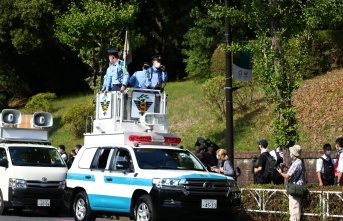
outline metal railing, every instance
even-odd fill
[[[343,218],[343,215],[340,208],[343,203],[343,191],[315,191],[309,190],[309,197],[303,199],[303,212],[302,215],[307,216],[321,217],[321,220],[325,220],[328,218]],[[244,210],[247,212],[264,213],[285,214],[289,213],[287,205],[287,210],[282,211],[278,211],[274,208],[270,206],[273,202],[272,198],[279,197],[285,197],[286,200],[288,200],[288,195],[285,189],[273,189],[251,188],[241,188],[242,194],[242,198],[244,206]],[[311,208],[304,208],[307,200],[310,200],[312,205],[317,205],[316,208],[311,211]],[[247,194],[250,194],[251,198],[252,198],[254,203],[250,200],[248,204],[246,200]],[[333,201],[338,201],[338,203],[333,203]],[[319,200],[316,202],[314,201]]]

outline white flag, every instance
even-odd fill
[[[128,32],[126,31],[125,41],[124,45],[124,49],[123,58],[126,65],[130,64],[132,61],[132,53],[130,47],[128,35]]]

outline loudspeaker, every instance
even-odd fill
[[[53,118],[51,113],[47,112],[35,112],[33,116],[33,126],[36,127],[51,127],[53,124]]]
[[[1,113],[1,120],[3,124],[7,124],[11,125],[20,124],[21,122],[21,112],[19,110],[13,109],[3,109]]]

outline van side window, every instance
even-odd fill
[[[0,160],[7,159],[7,157],[6,152],[4,148],[0,148]]]
[[[110,154],[111,148],[98,148],[98,149],[95,155],[92,163],[91,166],[92,169],[102,169],[102,170],[106,168],[108,160],[109,154]]]
[[[127,149],[121,148],[117,150],[117,152],[114,158],[113,157],[112,169],[115,170],[133,170],[133,166],[131,157],[130,153]]]

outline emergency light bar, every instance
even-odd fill
[[[175,144],[179,144],[181,141],[181,139],[177,137],[165,137],[161,135],[154,135],[150,136],[142,135],[130,135],[129,137],[129,141],[133,142],[150,143],[162,143]]]

